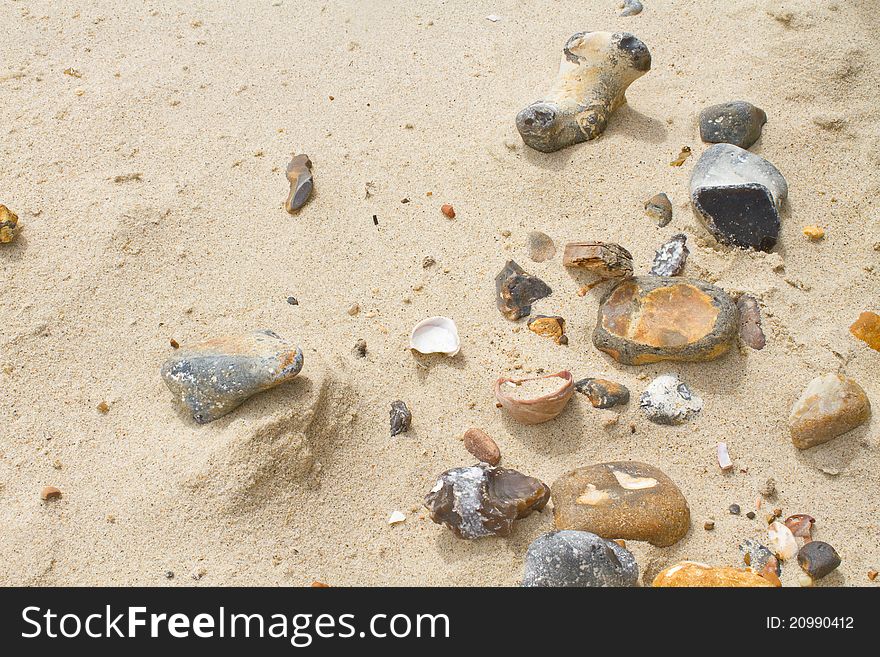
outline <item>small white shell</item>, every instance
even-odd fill
[[[388,524],[393,525],[401,523],[406,520],[406,515],[399,511],[395,510],[388,519]]]
[[[717,458],[719,466],[722,471],[728,471],[733,468],[733,464],[730,458],[727,446],[725,442],[719,442],[717,445]]]
[[[785,525],[775,520],[768,528],[768,543],[771,550],[781,559],[786,560],[793,558],[798,553],[798,545],[790,529]]]
[[[410,338],[410,348],[424,354],[437,353],[442,353],[448,356],[455,356],[460,350],[460,340],[455,322],[447,317],[436,316],[421,321],[413,328]]]

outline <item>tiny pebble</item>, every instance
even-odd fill
[[[818,226],[810,225],[803,228],[803,234],[811,240],[816,241],[823,239],[825,235],[825,230]]]
[[[441,211],[446,217],[450,219],[454,219],[456,215],[454,208],[451,204],[445,204],[441,206]]]
[[[61,491],[57,487],[51,486],[46,486],[41,489],[40,498],[43,500],[58,499],[62,497]]]
[[[97,409],[100,413],[105,414],[109,413],[110,407],[104,400],[97,405]]]
[[[166,571],[164,575],[165,575],[166,579],[173,579],[175,575],[174,572],[169,570],[170,571]]]
[[[707,532],[708,531],[714,530],[716,524],[712,521],[706,521],[704,524],[704,528]]]
[[[170,341],[170,346],[175,349],[178,349],[180,346],[178,342],[175,339],[171,338]]]
[[[360,310],[360,308],[359,304],[355,303],[349,307],[347,311],[350,316],[354,316],[358,314]]]
[[[756,515],[756,513],[752,511],[748,512],[747,512],[746,516],[750,519],[755,519]]]
[[[869,570],[867,575],[870,582],[871,581],[875,581],[879,574],[877,570]]]
[[[737,504],[733,504],[729,506],[729,512],[733,515],[739,515],[741,512],[741,507]]]
[[[298,301],[295,297],[291,296],[290,295],[287,299],[287,303],[293,306],[298,305]]]

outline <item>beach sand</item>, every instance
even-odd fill
[[[642,14],[622,19],[616,0],[597,2],[247,2],[77,2],[3,2],[0,14],[7,35],[0,64],[0,201],[19,214],[22,231],[13,245],[0,245],[0,555],[0,583],[7,585],[355,585],[516,585],[528,543],[553,526],[551,507],[518,523],[511,537],[464,541],[430,520],[420,505],[441,471],[474,462],[458,438],[468,427],[481,427],[499,442],[503,464],[551,483],[565,471],[596,462],[633,459],[659,466],[678,484],[692,508],[692,529],[669,549],[629,541],[647,584],[659,569],[685,558],[716,565],[741,565],[738,544],[747,537],[766,541],[766,513],[775,507],[816,517],[814,536],[835,546],[844,563],[819,585],[868,585],[867,570],[880,567],[878,418],[823,446],[800,452],[789,441],[787,418],[791,405],[812,377],[840,369],[857,380],[880,409],[880,356],[847,331],[863,310],[880,311],[880,210],[877,6],[869,1],[646,1]],[[603,285],[580,297],[576,290],[589,279],[561,267],[566,241],[619,242],[633,253],[637,273],[647,273],[655,248],[682,230],[692,250],[685,274],[758,297],[764,313],[765,350],[738,349],[711,363],[621,366],[594,348],[590,338]],[[694,216],[688,201],[688,179],[702,151],[696,117],[705,105],[747,99],[769,115],[762,138],[750,149],[776,164],[791,187],[779,246],[770,255],[720,247]],[[524,148],[514,124],[514,115],[548,89],[567,37],[583,30],[632,31],[651,48],[653,69],[634,83],[601,138],[549,155]],[[266,327],[302,346],[306,365],[296,381],[259,396],[220,420],[198,427],[176,407],[158,372],[172,346]],[[615,428],[578,393],[558,419],[538,426],[519,426],[494,405],[495,378],[561,370],[620,381],[634,393]],[[532,312],[565,316],[570,343],[562,347],[504,318],[494,304],[494,277],[510,257],[554,289]],[[661,427],[645,420],[636,399],[654,376],[676,371],[705,402],[700,415],[682,427]],[[433,314],[455,319],[463,342],[458,357],[416,356],[407,349],[410,327]],[[285,167],[293,153],[309,154],[316,191],[297,217],[284,213]],[[643,214],[643,202],[662,190],[673,200],[674,221],[662,230]],[[535,229],[552,236],[556,258],[536,264],[525,255],[526,236]],[[388,412],[399,398],[414,414],[410,432],[390,438]],[[714,459],[717,442],[727,441],[736,469],[724,475]],[[778,496],[747,520],[768,477],[775,479]],[[812,243],[800,233],[808,223],[825,227],[826,239]],[[797,586],[797,563],[787,563],[782,584]],[[61,500],[40,501],[45,484],[62,489]],[[669,166],[684,145],[694,150],[682,167]],[[399,526],[386,523],[395,509],[408,516]],[[367,340],[367,358],[353,354],[358,339]],[[444,202],[455,206],[454,221],[440,213]]]

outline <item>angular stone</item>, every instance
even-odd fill
[[[602,278],[630,277],[633,272],[633,260],[631,254],[624,248],[617,244],[598,242],[575,242],[566,244],[563,256],[563,266],[585,269]]]
[[[767,119],[766,112],[746,101],[731,101],[705,108],[700,114],[699,121],[701,140],[708,143],[728,143],[746,149],[756,142],[761,135],[762,129]]]
[[[797,554],[797,560],[802,570],[815,579],[820,579],[828,575],[841,564],[841,559],[837,552],[830,544],[820,541],[812,541],[807,543],[801,548]]]
[[[740,336],[744,343],[751,348],[757,350],[762,350],[766,343],[765,336],[762,329],[760,307],[756,299],[752,295],[744,294],[737,299],[737,308],[739,312],[740,320]]]
[[[861,386],[852,379],[839,374],[831,373],[813,379],[793,406],[789,418],[789,425],[793,444],[800,449],[806,449],[824,443],[857,427],[867,421],[871,413],[870,401]]]
[[[533,231],[528,234],[528,241],[527,248],[529,258],[535,262],[543,262],[552,259],[555,255],[556,249],[552,239],[544,233],[539,231]]]
[[[399,399],[391,403],[390,416],[390,425],[391,437],[407,432],[410,428],[412,419],[412,415],[405,403]]]
[[[565,332],[565,319],[559,316],[550,316],[538,315],[533,318],[529,319],[527,323],[529,330],[538,335],[553,338],[558,344],[561,343]]]
[[[616,405],[628,404],[630,397],[630,391],[624,385],[609,380],[597,378],[586,378],[579,381],[575,382],[575,388],[578,392],[587,396],[594,407],[604,409],[610,408]]]
[[[5,243],[10,243],[15,239],[18,221],[18,216],[10,210],[4,205],[0,204],[0,244]]]
[[[781,565],[779,561],[770,549],[758,542],[752,539],[744,539],[739,548],[745,564],[758,574],[768,570],[775,574],[778,577],[781,573]]]
[[[703,403],[702,399],[696,395],[676,376],[670,374],[656,377],[640,397],[640,406],[645,413],[649,420],[658,424],[669,425],[679,425],[684,423],[702,410]]]
[[[850,327],[850,331],[854,336],[863,341],[870,347],[875,350],[880,351],[880,315],[875,313],[866,311],[861,313],[859,317]]]
[[[430,512],[432,520],[449,528],[459,538],[472,539],[488,536],[506,536],[510,534],[515,520],[523,518],[535,511],[543,510],[550,496],[550,490],[543,482],[514,470],[497,467],[482,463],[474,466],[455,468],[441,474],[434,487],[425,498],[425,506]]]
[[[684,233],[678,233],[660,247],[655,253],[650,274],[656,276],[677,276],[683,271],[689,254],[689,250],[686,245],[687,237]]]
[[[535,539],[527,549],[522,586],[527,587],[625,587],[634,586],[638,579],[638,565],[632,553],[617,543],[588,532],[565,530],[546,533]]]
[[[553,291],[542,280],[525,272],[518,264],[510,260],[496,277],[496,305],[505,317],[511,320],[517,320],[529,315],[531,311],[531,304],[540,299],[550,295]]]
[[[659,193],[649,199],[644,205],[646,215],[655,221],[658,227],[664,227],[670,223],[672,219],[672,205],[668,197],[665,193]]]
[[[313,179],[311,170],[312,164],[307,155],[301,154],[294,157],[288,165],[286,175],[290,185],[289,193],[284,205],[287,212],[292,214],[297,212],[309,200],[313,187]]]
[[[719,357],[728,351],[739,329],[739,317],[734,301],[722,290],[698,279],[645,276],[624,280],[606,294],[600,305],[593,340],[595,346],[623,364],[637,365],[666,361],[708,361]]]
[[[774,587],[775,584],[749,569],[740,569],[728,567],[714,567],[693,562],[683,562],[659,572],[652,583],[652,587]]]
[[[691,199],[697,214],[701,217],[710,233],[721,243],[769,252],[776,244],[780,230],[779,209],[788,192],[786,180],[772,164],[763,158],[731,144],[716,144],[705,151],[695,165],[690,180]]]
[[[684,537],[690,526],[690,513],[686,499],[668,476],[657,468],[643,463],[628,461],[603,463],[580,468],[564,474],[552,486],[555,524],[558,529],[571,529],[592,532],[602,537],[645,541],[660,547],[672,545]]]
[[[274,387],[295,377],[303,367],[303,354],[299,348],[284,340],[272,331],[264,330],[241,335],[219,337],[202,342],[190,348],[181,348],[162,365],[161,372],[162,378],[175,397],[190,410],[195,421],[199,423],[210,422],[230,412],[254,394]]]

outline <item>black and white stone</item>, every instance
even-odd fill
[[[543,534],[533,541],[527,550],[522,587],[630,587],[637,583],[639,572],[638,565],[632,553],[614,541],[605,539],[589,532],[573,530],[560,530]]]
[[[700,114],[699,121],[701,140],[708,143],[729,143],[744,149],[748,148],[760,138],[763,126],[767,119],[766,113],[761,109],[745,101],[731,101],[707,107]]]

